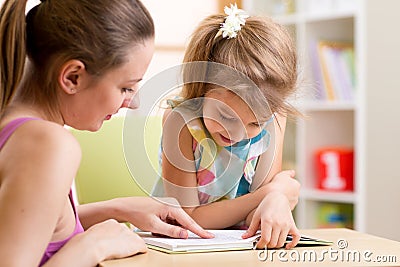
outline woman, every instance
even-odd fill
[[[177,237],[187,237],[187,231],[180,227],[167,224],[168,219],[176,220],[184,227],[203,237],[211,237],[180,209],[162,204],[149,198],[123,198],[75,207],[70,188],[81,159],[81,152],[78,143],[63,126],[67,125],[82,130],[96,131],[121,108],[128,107],[147,68],[153,54],[154,36],[154,27],[152,19],[145,7],[137,0],[52,0],[42,1],[25,16],[26,0],[6,0],[1,10],[0,27],[1,40],[0,175],[0,266],[93,266],[106,259],[124,257],[146,251],[145,243],[134,233],[118,222],[129,222],[142,229]]]

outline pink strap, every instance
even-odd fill
[[[18,118],[10,122],[1,130],[0,135],[0,151],[9,138],[17,128],[23,124],[28,121],[35,120],[39,120],[39,118],[29,117],[21,117],[23,118]]]

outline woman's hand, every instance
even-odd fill
[[[147,252],[147,247],[143,240],[135,233],[124,224],[118,223],[115,219],[110,219],[97,224],[96,224],[89,228],[84,232],[74,236],[55,254],[46,262],[44,266],[74,266],[78,267],[83,266],[97,266],[97,264],[105,260],[128,257],[139,253],[143,253]]]
[[[123,219],[131,223],[140,229],[146,231],[150,231],[154,233],[161,234],[177,238],[188,238],[188,230],[203,238],[211,238],[215,235],[206,231],[197,224],[180,206],[177,200],[173,198],[160,198],[156,200],[148,197],[133,197],[131,198],[123,198],[119,199],[120,203],[125,211],[126,217]]]
[[[284,246],[287,235],[291,233],[293,240],[285,246],[287,249],[295,247],[300,239],[300,235],[293,218],[288,199],[282,192],[272,192],[266,195],[260,204],[255,210],[250,223],[248,230],[242,237],[247,238],[252,236],[261,228],[261,237],[257,244],[258,249],[266,247],[271,248],[279,248]]]
[[[100,250],[100,254],[105,256],[104,260],[116,258],[121,258],[133,255],[140,253],[144,253],[147,251],[147,247],[145,243],[142,238],[141,238],[124,224],[122,224],[113,219],[108,220],[94,225],[84,232],[86,234],[96,236],[96,244]]]

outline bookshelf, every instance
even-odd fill
[[[302,185],[299,202],[294,212],[298,228],[311,228],[343,226],[400,241],[400,235],[396,227],[400,222],[400,216],[396,211],[400,202],[400,174],[394,172],[398,157],[400,126],[395,114],[400,112],[400,108],[394,99],[400,99],[400,83],[395,73],[400,59],[399,45],[400,37],[396,34],[391,34],[390,28],[400,22],[399,10],[400,1],[390,0],[378,1],[365,0],[243,0],[242,8],[255,15],[267,15],[286,26],[292,34],[298,48],[301,89],[298,95],[292,101],[307,117],[288,125],[285,139],[284,158],[284,167],[296,168],[297,178]],[[353,46],[355,71],[353,97],[345,100],[338,98],[330,100],[316,98],[318,81],[313,62],[316,52],[311,49],[314,43],[321,40],[330,41],[351,42]],[[354,188],[350,191],[333,191],[323,190],[316,187],[315,151],[322,147],[344,147],[354,149]],[[321,211],[332,211],[345,207],[343,213],[352,222],[340,223],[334,222],[327,225],[321,224]]]

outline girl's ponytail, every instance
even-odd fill
[[[1,92],[0,97],[0,112],[2,112],[8,104],[13,96],[21,80],[24,70],[26,55],[26,37],[25,16],[26,0],[6,0],[1,8],[0,17],[0,70],[1,74],[0,79]]]
[[[188,44],[188,48],[185,52],[183,63],[188,63],[201,61],[202,62],[215,62],[214,57],[214,50],[217,49],[220,44],[222,37],[217,35],[221,24],[224,20],[224,16],[219,14],[220,15],[212,15],[205,19],[197,28],[192,35]],[[207,69],[200,69],[206,65],[194,65],[185,66],[184,80],[185,84],[182,89],[181,96],[184,100],[191,99],[201,96],[204,96],[205,87],[203,83],[198,83],[188,82],[194,77],[200,77],[199,72],[206,73]],[[191,72],[194,72],[193,76]]]

